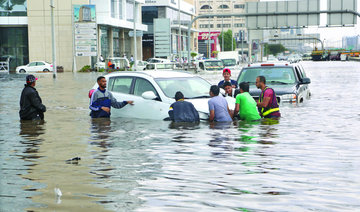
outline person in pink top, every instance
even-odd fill
[[[260,115],[265,118],[278,118],[281,116],[275,92],[273,89],[266,86],[266,80],[264,76],[258,76],[256,79],[256,87],[262,90],[261,94],[260,95],[259,100],[257,103],[257,105]]]

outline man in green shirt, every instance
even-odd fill
[[[236,101],[234,113],[234,118],[239,112],[239,116],[241,120],[250,121],[260,120],[261,118],[258,112],[257,108],[257,104],[253,97],[249,94],[249,85],[247,82],[243,82],[239,84],[240,89],[240,93],[236,97]]]

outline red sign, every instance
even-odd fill
[[[209,32],[199,32],[198,40],[209,40]],[[220,31],[216,31],[214,32],[210,32],[210,39],[214,40],[219,36],[221,32]]]

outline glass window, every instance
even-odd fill
[[[129,94],[133,78],[131,77],[113,77],[113,82],[108,82],[112,84],[112,86],[111,91],[123,93]]]
[[[244,9],[245,7],[245,5],[243,4],[235,4],[234,7],[236,9]]]
[[[141,78],[137,78],[135,83],[134,90],[134,95],[139,96],[141,96],[144,92],[149,91],[155,92],[154,93],[157,97],[158,95],[156,90],[153,86],[148,80]]]
[[[122,56],[120,54],[120,48],[119,29],[113,29],[113,53],[114,57],[118,57]]]
[[[45,65],[43,62],[37,62],[37,66],[40,66]]]
[[[204,5],[199,9],[211,9],[213,8],[209,5]]]
[[[118,6],[119,5],[118,11],[120,12],[118,12],[119,16],[118,18],[121,19],[123,19],[123,17],[122,4],[123,0],[118,0],[119,2]]]
[[[115,11],[117,0],[111,0],[111,17],[114,18],[115,18]]]
[[[265,68],[247,68],[242,71],[239,77],[238,83],[243,82],[255,83],[256,81],[256,77],[261,75],[265,77],[266,81],[266,84],[294,84],[295,82],[295,77],[293,69],[290,67],[284,68],[286,67],[269,67]]]
[[[222,5],[221,6],[220,4],[219,9],[229,9],[229,6],[224,4]]]
[[[25,0],[0,0],[0,16],[27,16],[27,1]]]
[[[163,78],[155,79],[155,80],[162,90],[166,96],[170,98],[174,98],[175,94],[177,91],[181,91],[184,95],[185,98],[197,98],[210,97],[209,95],[209,91],[211,84],[199,77],[187,77],[185,78]]]
[[[126,4],[126,20],[128,21],[132,21],[134,20],[133,7],[134,7],[133,2],[131,2],[127,1]]]
[[[29,62],[29,67],[34,66],[36,66],[36,62],[31,62],[30,64]]]
[[[108,29],[109,28],[101,26],[103,27],[100,27],[100,34],[101,50],[101,54],[102,54],[104,58],[108,58],[109,54],[109,46],[108,42],[109,44],[108,37]]]

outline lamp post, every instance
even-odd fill
[[[56,78],[57,74],[56,63],[56,53],[55,36],[54,15],[53,9],[54,7],[54,0],[51,0],[50,4],[51,12],[51,27],[52,43],[52,56],[53,74],[53,78]]]

